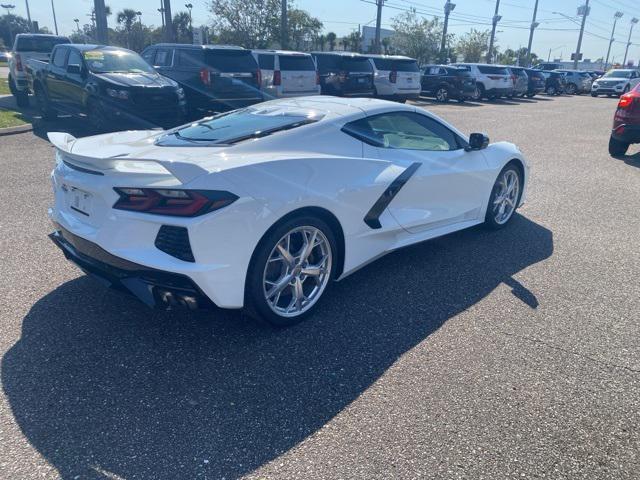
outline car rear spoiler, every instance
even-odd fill
[[[116,163],[120,161],[133,162],[153,162],[160,165],[184,185],[199,177],[210,173],[209,171],[194,163],[144,158],[139,159],[121,156],[111,157],[91,157],[75,154],[71,152],[74,143],[77,139],[68,133],[60,132],[50,132],[47,136],[51,143],[64,154],[64,160],[79,168],[91,171],[97,171],[103,174],[110,170],[115,170]]]

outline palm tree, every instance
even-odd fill
[[[319,35],[317,38],[317,46],[321,49],[319,50],[324,51],[324,48],[327,41],[326,37],[323,35]]]
[[[329,45],[329,50],[332,51],[335,49],[337,36],[334,32],[330,32],[326,34],[326,39]]]
[[[116,20],[118,24],[123,24],[124,29],[127,34],[126,40],[127,48],[130,48],[130,38],[132,29],[137,16],[136,10],[130,9],[125,9],[117,14]]]

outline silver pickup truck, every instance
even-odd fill
[[[11,56],[8,63],[9,67],[9,76],[8,78],[10,90],[16,99],[17,106],[28,106],[29,102],[28,95],[30,92],[27,71],[27,65],[30,60],[39,60],[48,61],[51,52],[56,45],[61,44],[67,44],[71,42],[68,37],[43,34],[18,34],[15,38]]]

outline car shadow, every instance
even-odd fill
[[[21,339],[1,358],[2,386],[14,416],[26,438],[65,478],[235,478],[245,475],[301,443],[353,402],[402,356],[453,317],[480,301],[504,283],[527,308],[538,308],[536,294],[513,276],[530,266],[552,256],[554,239],[550,230],[518,214],[508,228],[496,232],[477,227],[397,251],[333,285],[314,316],[298,326],[280,331],[258,326],[234,312],[155,312],[83,275],[60,286],[35,303],[23,320]]]
[[[613,157],[623,161],[625,164],[638,168],[640,168],[640,152],[636,152],[635,154],[620,156],[621,157]]]

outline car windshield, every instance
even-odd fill
[[[174,137],[187,142],[196,143],[204,142],[209,145],[226,145],[252,138],[259,138],[280,131],[294,128],[318,121],[322,117],[315,112],[284,111],[280,108],[251,107],[214,116],[167,133],[158,141],[159,146],[165,144],[163,140],[168,137]]]
[[[59,44],[66,44],[70,43],[69,39],[62,37],[18,37],[15,48],[16,52],[28,52],[49,53],[52,51],[53,47]]]
[[[136,53],[120,50],[111,50],[97,49],[85,51],[83,55],[88,68],[92,73],[154,73],[155,71]]]
[[[630,78],[632,72],[628,70],[612,70],[610,71],[609,71],[602,76],[605,78]]]

